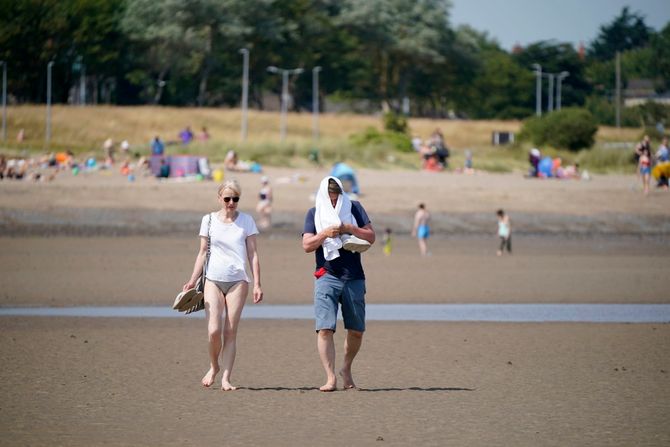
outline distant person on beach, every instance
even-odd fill
[[[648,158],[651,164],[651,155],[652,157],[650,139],[648,135],[644,135],[643,140],[636,145],[634,154],[635,162],[637,166],[636,173],[638,178],[644,182],[640,167],[640,159],[644,154]]]
[[[392,251],[392,231],[390,228],[386,228],[383,237],[383,251],[384,255],[389,256],[391,255]]]
[[[269,183],[269,178],[266,176],[262,176],[261,181],[262,186],[259,192],[259,201],[257,205],[256,210],[259,215],[259,219],[258,223],[261,230],[268,230],[271,226],[271,218],[273,194],[272,189]]]
[[[108,138],[104,141],[103,146],[104,155],[105,157],[105,161],[106,165],[110,166],[114,164],[114,144],[112,138]]]
[[[429,144],[437,161],[442,168],[443,169],[447,168],[448,164],[448,159],[450,155],[448,147],[446,145],[443,134],[439,128],[436,128],[429,140]]]
[[[500,245],[497,253],[498,257],[502,255],[505,247],[510,255],[511,253],[511,223],[509,218],[501,208],[496,212],[498,219],[498,235],[500,239]]]
[[[151,154],[154,155],[163,155],[165,146],[164,144],[158,135],[156,136],[155,136],[151,143]]]
[[[158,178],[169,178],[170,174],[170,166],[165,158],[162,158],[160,167],[156,176]]]
[[[7,160],[4,154],[0,154],[0,180],[4,179],[5,176],[5,172],[7,168]]]
[[[463,172],[470,175],[474,173],[473,160],[473,154],[471,150],[467,149],[466,151],[465,149],[465,157],[464,168]]]
[[[248,259],[253,277],[253,303],[259,303],[263,298],[260,274],[260,263],[257,251],[256,238],[258,231],[252,217],[237,210],[241,194],[241,188],[235,180],[227,180],[218,189],[218,200],[222,209],[203,216],[200,229],[200,246],[191,277],[183,287],[184,291],[195,287],[199,277],[203,272],[204,263],[208,253],[208,234],[210,238],[209,260],[207,268],[204,295],[206,315],[208,327],[210,368],[201,381],[203,386],[210,387],[215,381],[216,374],[222,369],[222,390],[228,391],[237,389],[231,383],[231,375],[236,355],[236,337],[241,314],[247,297],[250,279],[246,272],[246,263]],[[218,364],[221,356],[222,364]]]
[[[635,151],[636,157],[639,161],[639,157],[644,154],[648,156],[649,157],[651,157],[651,146],[650,139],[648,135],[644,135],[644,136],[641,142],[636,146]]]
[[[316,263],[314,293],[314,299],[318,352],[328,380],[319,390],[326,392],[335,391],[337,387],[337,377],[335,371],[335,351],[334,338],[339,304],[347,333],[344,345],[344,360],[339,373],[343,380],[344,389],[356,388],[351,371],[353,361],[361,346],[365,325],[365,276],[361,261],[361,247],[369,246],[375,242],[375,232],[365,210],[359,201],[352,201],[344,194],[341,181],[335,177],[329,176],[322,179],[316,198],[316,206],[310,209],[306,214],[302,239],[303,250],[308,253],[314,252]],[[331,222],[341,222],[338,224],[328,224]]]
[[[202,126],[201,131],[198,135],[198,140],[201,141],[207,141],[210,139],[210,135],[207,128],[207,127]]]
[[[536,148],[532,148],[529,152],[529,156],[528,160],[529,160],[530,167],[528,175],[530,177],[538,177],[539,171],[538,167],[541,158],[541,154],[540,150]]]
[[[414,220],[412,232],[412,236],[417,237],[421,255],[426,256],[429,254],[427,246],[427,240],[430,235],[430,224],[431,216],[423,203],[420,203],[414,217]]]
[[[193,139],[194,135],[189,125],[179,133],[179,137],[183,145],[187,145],[190,144]]]
[[[237,152],[231,149],[227,153],[224,160],[224,168],[227,170],[233,171],[237,170],[238,157]]]
[[[648,195],[649,191],[649,187],[651,171],[651,157],[645,152],[641,152],[639,157],[638,166],[639,174],[641,178],[643,187],[643,191],[644,195]]]
[[[655,155],[657,163],[664,163],[670,161],[670,146],[668,146],[668,137],[664,137],[660,146],[659,146]]]
[[[129,155],[130,145],[128,141],[127,140],[123,140],[120,145],[121,153],[126,157]]]

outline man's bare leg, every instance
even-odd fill
[[[346,340],[345,338],[344,350],[345,352],[343,365],[340,374],[342,376],[344,384],[344,389],[354,389],[356,386],[353,380],[351,369],[353,361],[359,350],[362,344],[363,332],[348,330]]]
[[[427,254],[427,244],[425,239],[421,238],[419,238],[419,244],[420,252],[422,256],[426,256]]]
[[[320,358],[328,379],[325,384],[319,388],[321,391],[326,392],[335,391],[337,388],[337,379],[335,373],[335,349],[333,337],[334,331],[330,330],[322,329],[317,333],[317,345]]]
[[[208,347],[210,362],[210,368],[201,381],[203,386],[208,387],[214,383],[215,378],[219,371],[219,359],[222,347],[222,328],[221,319],[224,307],[223,302],[223,295],[215,284],[206,280],[205,287],[205,293],[206,315],[208,322],[208,338],[209,340]]]
[[[225,298],[227,310],[223,332],[223,346],[222,365],[223,369],[222,380],[222,390],[227,391],[238,389],[230,383],[230,379],[236,355],[236,337],[241,315],[245,302],[248,290],[248,283],[242,281],[233,287],[228,293]]]

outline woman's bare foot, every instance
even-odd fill
[[[343,379],[344,385],[344,389],[356,389],[356,386],[353,380],[353,378],[350,370],[341,369],[339,373],[340,375]]]
[[[209,371],[208,371],[202,379],[201,382],[204,387],[209,387],[214,383],[216,375],[218,374],[219,370],[219,368],[210,367]]]
[[[234,386],[227,381],[222,381],[222,388],[220,388],[224,391],[232,391],[237,390],[237,387]]]
[[[320,391],[325,392],[329,392],[336,391],[337,387],[337,380],[334,376],[333,378],[328,380],[324,385],[319,388]]]

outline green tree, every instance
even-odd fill
[[[194,0],[187,2],[180,0],[166,0],[159,2],[151,0],[127,0],[128,4],[123,20],[123,28],[134,41],[144,46],[146,50],[144,64],[129,74],[131,81],[143,85],[146,94],[152,96],[154,104],[160,102],[166,85],[169,92],[178,102],[204,104],[208,103],[208,84],[210,75],[216,67],[216,57],[217,45],[230,40],[239,41],[248,30],[239,21],[239,10],[243,4],[257,3],[238,0]],[[197,82],[197,95],[193,90]],[[193,78],[198,79],[195,84]]]
[[[119,31],[118,22],[124,6],[122,2],[111,0],[0,0],[0,52],[0,58],[7,62],[11,74],[8,89],[19,101],[45,101],[47,63],[53,60],[53,102],[63,102],[67,100],[70,87],[75,81],[72,66],[79,59],[87,66],[87,75],[97,84],[98,79],[103,80],[115,76],[121,54],[123,38]]]
[[[650,28],[645,24],[643,16],[638,13],[631,13],[629,7],[624,7],[620,15],[614,18],[611,23],[601,26],[599,35],[593,42],[590,47],[588,53],[589,57],[602,61],[611,60],[618,50],[620,52],[645,46],[649,42],[650,36]]]
[[[651,42],[652,60],[653,58],[655,69],[655,75],[660,80],[659,87],[665,90],[670,89],[670,21],[660,32],[653,35]]]
[[[342,8],[336,23],[345,27],[360,43],[360,56],[370,61],[376,83],[372,86],[378,99],[387,107],[393,107],[392,100],[402,98],[406,93],[410,69],[419,65],[445,63],[444,53],[440,51],[444,33],[449,31],[448,17],[451,4],[450,0],[347,0],[342,3]]]

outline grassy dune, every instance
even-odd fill
[[[281,144],[279,136],[279,114],[275,112],[249,111],[247,141],[241,142],[241,113],[240,109],[89,106],[85,107],[53,106],[51,150],[71,150],[77,154],[102,156],[102,142],[109,137],[117,143],[126,138],[131,144],[133,151],[146,152],[153,137],[159,134],[164,141],[176,143],[167,147],[168,153],[192,153],[205,154],[215,161],[222,160],[227,150],[234,147],[244,159],[252,159],[268,165],[281,165],[298,166],[307,164],[307,155],[314,146],[312,138],[312,115],[307,113],[292,113],[287,116],[287,140]],[[527,146],[493,147],[490,142],[492,130],[518,132],[522,123],[515,121],[463,121],[420,119],[409,120],[412,134],[426,139],[436,127],[441,129],[452,152],[451,166],[462,166],[464,148],[473,150],[476,168],[493,171],[525,170]],[[420,165],[416,154],[398,152],[385,147],[354,148],[349,140],[350,136],[371,127],[381,130],[381,117],[347,114],[323,114],[319,116],[320,138],[318,146],[325,163],[337,160],[347,160],[353,164],[384,168],[416,168]],[[3,151],[11,153],[27,151],[34,153],[44,152],[46,113],[44,105],[8,106],[7,140]],[[574,154],[542,148],[546,153],[562,156],[567,162],[578,161],[597,170],[616,170],[625,168],[626,158],[625,149],[606,149],[600,146],[605,142],[618,141],[633,142],[639,137],[640,130],[600,128],[597,147],[587,153]],[[187,125],[197,134],[203,126],[208,128],[211,138],[208,142],[197,142],[186,148],[176,144],[178,132]],[[25,139],[20,145],[15,138],[20,129],[24,129]]]

